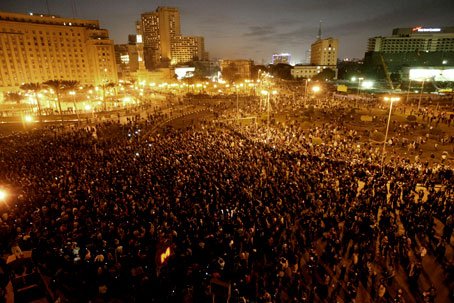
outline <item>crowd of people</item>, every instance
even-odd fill
[[[129,302],[212,302],[212,295],[221,302],[230,295],[232,302],[336,302],[339,298],[354,303],[362,288],[370,302],[404,302],[413,299],[435,302],[438,286],[425,274],[424,257],[432,255],[452,285],[452,261],[447,258],[454,226],[453,183],[452,169],[448,167],[419,167],[411,165],[388,165],[383,170],[379,162],[380,153],[371,146],[352,147],[358,134],[334,123],[304,131],[296,125],[240,128],[209,122],[179,131],[151,132],[163,116],[156,114],[124,124],[110,122],[64,132],[44,131],[1,138],[0,163],[0,180],[12,194],[6,204],[1,207],[0,232],[0,249],[4,254],[14,249],[33,250],[33,258],[43,273],[51,278],[51,288],[61,301],[87,302],[91,300]],[[313,144],[313,138],[321,138],[330,144]],[[396,276],[403,273],[404,282]],[[441,233],[434,228],[442,225]]]

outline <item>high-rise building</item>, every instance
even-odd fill
[[[171,41],[176,36],[180,36],[180,15],[177,8],[167,7],[159,7],[153,12],[149,12],[141,14],[141,29],[143,36],[146,67],[150,69],[160,65],[160,63],[170,62],[171,58]]]
[[[172,58],[171,63],[174,64],[187,62],[192,61],[205,60],[208,58],[205,58],[206,53],[204,49],[204,38],[195,36],[178,36],[173,38],[171,45],[171,56]]]
[[[195,57],[202,58],[205,52],[204,47],[204,41],[202,37],[181,36],[180,19],[180,14],[178,8],[168,7],[159,7],[153,12],[142,13],[141,18],[140,29],[143,36],[145,62],[147,69],[153,69],[157,67],[167,66],[173,64],[190,61]]]
[[[422,27],[418,26],[413,28],[394,28],[391,36],[369,38],[364,61],[364,70],[366,74],[377,79],[383,78],[387,80],[388,86],[392,88],[391,77],[395,79],[409,80],[412,69],[425,70],[429,76],[435,73],[444,74],[446,70],[450,70],[454,65],[454,26],[448,27]],[[427,76],[427,78],[435,79],[435,81],[451,81],[450,78]]]
[[[392,31],[392,36],[384,37],[377,37],[369,38],[367,51],[381,52],[386,53],[399,53],[419,51],[424,52],[454,52],[454,27],[432,28],[415,27],[413,28],[397,28]]]
[[[104,82],[114,82],[118,81],[113,41],[109,39],[108,31],[100,28],[99,21],[67,18],[49,15],[24,14],[0,12],[0,90],[6,91],[17,89],[21,84],[35,82],[41,83],[50,80],[75,80],[83,84],[97,85]]]
[[[336,66],[337,62],[338,46],[338,39],[330,38],[323,39],[319,39],[311,45],[311,64],[313,65]]]

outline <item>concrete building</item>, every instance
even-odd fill
[[[219,63],[221,71],[223,78],[231,78],[225,80],[229,80],[250,79],[252,76],[252,72],[253,60],[247,60],[241,59],[239,60],[220,60]]]
[[[409,81],[409,77],[411,70],[426,70],[429,76],[435,70],[445,71],[454,68],[454,26],[448,27],[418,27],[411,28],[395,28],[392,32],[392,36],[369,38],[364,61],[364,71],[367,76],[379,79],[386,79],[387,86],[392,88],[391,79],[392,77],[396,83],[400,81]],[[449,81],[451,80],[434,77],[438,79],[434,81]]]
[[[83,84],[97,85],[106,82],[118,82],[113,41],[109,39],[108,31],[100,28],[98,21],[77,19],[63,18],[56,16],[0,12],[0,90],[4,91],[17,90],[21,84],[35,82],[41,83],[50,80],[76,80]]]
[[[146,68],[150,70],[159,67],[165,67],[182,62],[191,61],[193,57],[197,57],[202,58],[205,52],[204,45],[204,39],[201,37],[181,36],[180,15],[178,8],[168,7],[159,7],[153,12],[149,12],[141,14],[141,21],[140,26],[143,37],[144,49],[144,55]]]
[[[205,58],[206,53],[204,49],[204,37],[188,36],[177,36],[172,40],[171,47],[171,64],[174,65],[179,63],[183,63],[191,61],[207,60],[209,58]]]
[[[337,78],[337,70],[336,66],[332,66],[310,65],[295,65],[291,71],[291,75],[296,79],[301,78],[309,79],[315,76],[321,72],[325,69],[328,68],[332,69],[335,73],[335,78]]]
[[[399,53],[412,52],[418,51],[425,52],[454,52],[454,27],[434,28],[429,28],[415,27],[413,28],[397,28],[392,31],[392,35],[387,37],[377,37],[369,38],[367,49],[368,52]]]
[[[324,39],[319,39],[311,45],[311,65],[328,66],[336,66],[337,62],[338,46],[338,39],[330,38]]]

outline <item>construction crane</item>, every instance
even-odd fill
[[[390,75],[388,71],[387,65],[385,61],[382,53],[379,54],[380,59],[383,69],[388,86],[391,90],[395,90],[394,89],[393,83],[390,77]]]

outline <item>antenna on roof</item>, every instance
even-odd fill
[[[48,0],[46,0],[47,14],[50,15],[50,12]]]
[[[78,12],[77,14],[77,9],[76,0],[72,0],[72,4],[73,18],[77,18]]]
[[[319,24],[319,28],[318,33],[317,40],[320,40],[322,36],[322,20],[320,20]]]

